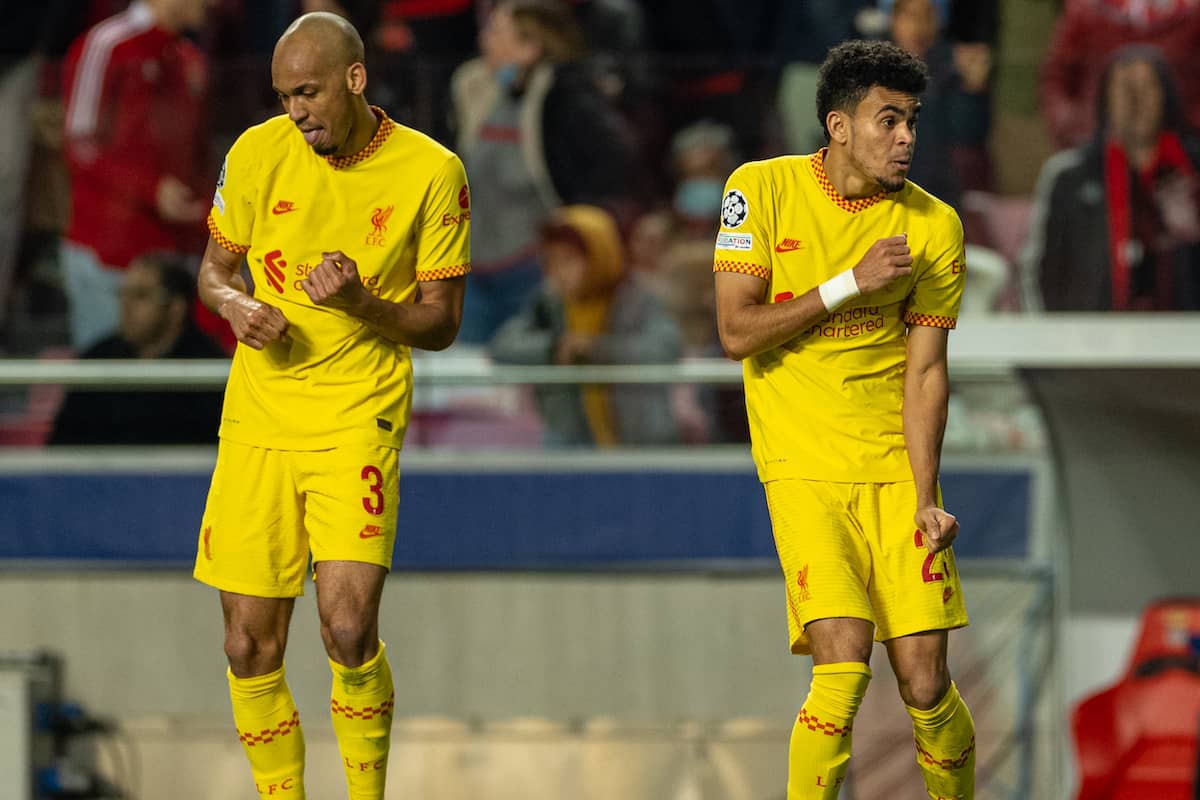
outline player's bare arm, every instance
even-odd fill
[[[288,329],[288,321],[280,310],[250,296],[240,273],[243,256],[227,249],[210,237],[203,258],[199,274],[198,289],[202,301],[229,323],[238,341],[258,350],[283,337]]]
[[[903,413],[903,432],[917,494],[917,510],[914,521],[925,537],[926,545],[930,552],[937,552],[950,546],[960,529],[956,518],[937,506],[937,480],[940,467],[940,456],[946,421],[949,387],[947,361],[948,329],[913,324],[907,335],[907,357]]]
[[[791,300],[775,303],[765,303],[766,281],[756,277],[732,272],[718,272],[715,277],[718,327],[722,345],[730,359],[741,360],[785,343],[833,310],[826,307],[818,286]],[[875,241],[851,273],[859,295],[876,291],[911,273],[913,261],[904,234]]]
[[[724,271],[715,273],[716,302],[719,337],[725,353],[734,360],[741,360],[782,344],[794,337],[802,330],[824,316],[827,312],[817,290],[813,289],[800,296],[785,302],[770,304],[764,302],[767,283],[763,279],[745,274]]]
[[[443,350],[455,340],[461,321],[465,286],[465,276],[419,283],[417,300],[412,303],[396,303],[378,298],[363,287],[355,260],[340,251],[322,253],[324,259],[301,284],[314,304],[337,308],[361,320],[383,337],[397,343],[427,350]]]

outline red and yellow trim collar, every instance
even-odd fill
[[[857,213],[873,206],[887,197],[887,192],[882,192],[868,197],[851,200],[844,197],[838,192],[825,172],[823,164],[829,148],[823,148],[810,157],[810,163],[815,177],[820,187],[829,199],[837,206],[850,213]]]
[[[375,106],[369,106],[379,121],[379,127],[370,142],[358,152],[348,156],[322,156],[334,169],[345,169],[360,163],[367,159],[380,149],[397,126],[387,115],[382,108]]]

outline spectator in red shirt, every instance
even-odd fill
[[[1026,298],[1035,309],[1038,299],[1047,311],[1169,311],[1200,310],[1200,141],[1186,122],[1176,83],[1161,52],[1149,46],[1134,45],[1119,49],[1101,76],[1095,135],[1086,146],[1057,153],[1043,167],[1037,190],[1030,234],[1023,255]]]
[[[207,68],[204,56],[182,33],[202,26],[210,0],[136,0],[124,11],[95,25],[71,45],[64,65],[65,151],[71,182],[71,213],[61,253],[73,345],[81,350],[117,325],[118,291],[122,272],[137,255],[152,251],[198,252],[204,240],[203,220],[209,206],[203,188],[211,183],[206,121]]]
[[[1156,2],[1141,0],[1067,0],[1065,10],[1056,24],[1042,70],[1040,90],[1042,109],[1053,141],[1058,148],[1077,147],[1089,141],[1095,129],[1097,87],[1104,68],[1115,51],[1124,45],[1137,43],[1154,45],[1162,51],[1181,88],[1191,127],[1200,130],[1200,42],[1200,0],[1163,0]]]

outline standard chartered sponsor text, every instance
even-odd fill
[[[878,306],[861,306],[841,309],[833,312],[807,330],[804,335],[821,336],[827,338],[841,338],[852,337],[882,329],[885,323]]]

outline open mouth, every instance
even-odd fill
[[[306,141],[310,146],[314,146],[320,136],[322,128],[313,128],[311,129],[300,129]]]

